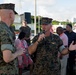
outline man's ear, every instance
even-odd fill
[[[12,15],[15,14],[11,11],[9,11],[9,17],[12,18]]]
[[[9,12],[9,18],[12,18],[12,12]]]

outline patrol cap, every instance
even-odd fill
[[[41,20],[41,25],[47,25],[51,23],[52,22],[52,18],[43,17]]]
[[[53,22],[51,21],[54,19],[50,18],[48,20],[49,24]]]
[[[11,3],[7,3],[3,4],[0,4],[0,10],[3,9],[8,9],[13,10],[15,14],[19,14],[14,10],[15,8],[15,4]]]

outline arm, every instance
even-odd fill
[[[3,56],[2,56],[4,61],[7,63],[14,60],[15,58],[18,57],[19,55],[22,55],[25,52],[24,49],[21,50],[20,48],[19,50],[15,50],[15,48],[14,48],[14,42],[12,42],[14,40],[9,38],[10,38],[7,33],[3,32],[0,34],[1,45],[0,46],[1,46],[1,51]],[[12,42],[12,43],[11,42]]]
[[[70,52],[68,51],[72,51],[76,50],[76,44],[73,45],[74,41],[70,44],[69,48],[64,48],[61,53],[64,54],[66,54]]]
[[[33,54],[36,50],[37,47],[39,43],[45,36],[44,34],[40,34],[38,40],[34,43],[28,47],[29,54]]]
[[[61,52],[62,55],[65,55],[69,53],[69,52],[68,48],[64,48]]]
[[[38,41],[35,42],[35,43],[28,47],[29,54],[33,54],[35,52],[38,45]]]
[[[4,50],[3,52],[2,50],[3,56],[3,58],[6,63],[7,63],[13,60],[20,55],[24,53],[23,52],[22,50],[18,52],[17,50],[15,53],[13,53],[9,50]],[[21,53],[21,51],[22,51],[22,52]],[[19,52],[20,52],[20,53],[19,54]]]
[[[72,44],[75,42],[73,40],[69,47],[70,52],[71,51],[76,50],[76,44]]]
[[[67,45],[68,43],[68,39],[67,37],[65,42],[64,38],[65,39],[63,36],[61,39],[58,39],[59,43],[59,51],[61,55],[65,55],[69,53]],[[66,46],[66,47],[65,48],[65,46]]]

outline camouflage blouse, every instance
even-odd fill
[[[32,75],[60,75],[60,65],[58,59],[58,55],[59,47],[63,45],[63,43],[61,39],[59,38],[60,37],[54,34],[50,34],[50,36],[49,37],[45,37],[45,39],[41,41],[38,45],[36,52],[34,54],[34,66],[33,70]],[[33,44],[38,38],[38,36],[35,36],[33,40]]]
[[[5,23],[1,22],[0,23],[0,75],[19,75],[18,72],[18,64],[17,66],[18,62],[17,64],[17,59],[15,59],[12,61],[8,63],[4,62],[3,57],[2,51],[5,50],[10,50],[13,54],[16,50],[16,49],[14,45],[14,40],[13,39],[14,35],[13,34],[10,30],[10,29]]]

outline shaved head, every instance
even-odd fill
[[[1,21],[5,22],[6,24],[10,26],[14,21],[14,12],[12,10],[6,9],[1,9],[0,12]]]

